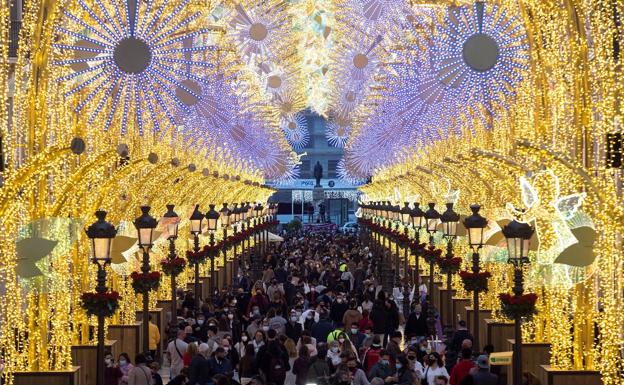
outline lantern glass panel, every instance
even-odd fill
[[[110,255],[111,246],[113,238],[92,238],[92,248],[94,258],[99,259],[109,259]]]

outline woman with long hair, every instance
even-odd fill
[[[306,345],[302,345],[299,349],[298,354],[298,358],[294,362],[292,372],[296,377],[295,384],[298,385],[305,385],[307,382],[308,369],[310,364],[310,357],[308,349]]]
[[[245,385],[251,381],[251,378],[259,374],[258,367],[257,367],[255,354],[254,345],[250,343],[245,346],[245,354],[240,358],[238,369],[240,384]]]

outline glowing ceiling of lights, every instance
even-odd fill
[[[346,149],[339,168],[341,177],[353,181],[365,179],[376,168],[398,161],[406,146],[419,146],[453,133],[469,132],[473,124],[488,124],[513,96],[513,90],[526,75],[529,60],[526,33],[514,10],[487,3],[454,2],[452,7],[402,0],[245,0],[206,4],[183,0],[73,0],[65,10],[63,25],[56,27],[55,63],[59,69],[57,78],[75,102],[74,111],[105,130],[118,129],[120,133],[154,134],[187,143],[189,148],[212,147],[263,170],[266,179],[285,180],[297,177],[299,161],[295,153],[305,147],[309,136],[305,115],[309,110],[328,119],[326,137],[330,145]]]

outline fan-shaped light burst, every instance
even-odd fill
[[[396,24],[399,19],[407,9],[407,2],[404,0],[341,0],[339,7],[343,8],[342,17],[351,16],[344,21],[356,24],[365,30],[378,32],[387,28],[391,28],[393,24]]]
[[[366,183],[367,178],[359,177],[352,175],[346,164],[344,157],[338,163],[336,170],[339,178],[353,185],[361,185]]]
[[[244,57],[250,60],[257,59],[273,59],[284,54],[283,50],[288,40],[288,34],[290,30],[290,19],[282,4],[265,1],[248,0],[236,4],[232,13],[232,17],[229,22],[230,30],[228,31],[236,42],[238,50]]]
[[[350,122],[346,119],[338,117],[334,119],[327,123],[326,128],[326,136],[328,143],[332,146],[340,148],[344,147],[352,129]]]
[[[102,127],[107,130],[116,122],[120,122],[120,133],[125,135],[129,122],[135,122],[139,133],[143,133],[145,126],[164,133],[166,129],[162,125],[175,127],[174,106],[188,111],[188,106],[176,95],[175,88],[183,90],[194,98],[199,98],[198,90],[189,83],[199,84],[202,80],[193,73],[212,68],[212,63],[205,58],[216,48],[212,46],[193,45],[193,40],[210,31],[203,29],[188,32],[190,23],[200,18],[200,12],[189,15],[186,11],[188,0],[173,4],[166,0],[158,0],[143,2],[122,2],[102,0],[87,3],[82,0],[76,0],[84,12],[79,15],[65,10],[65,26],[56,28],[62,43],[53,45],[60,51],[75,51],[74,58],[57,60],[55,64],[62,66],[70,66],[76,71],[61,77],[57,81],[68,83],[70,88],[64,96],[79,95],[80,101],[75,108],[76,113],[87,113],[89,125],[101,118],[105,119]],[[63,44],[68,40],[74,40],[73,44]],[[190,82],[184,83],[179,78],[186,78]]]
[[[309,138],[309,134],[306,117],[302,113],[298,113],[293,115],[289,118],[284,120],[282,124],[282,129],[288,141],[294,149],[300,149],[304,147],[308,144]]]
[[[271,63],[262,63],[260,66],[262,83],[267,93],[271,95],[276,95],[284,92],[287,90],[295,89],[299,84],[298,83],[297,74],[290,68],[280,65],[276,65],[270,62]]]
[[[383,38],[380,34],[371,39],[362,34],[358,34],[352,39],[347,39],[343,41],[344,47],[337,50],[337,58],[335,61],[336,72],[335,76],[339,77],[341,81],[349,83],[359,83],[368,81],[378,68],[379,58],[377,51]]]
[[[455,8],[449,8],[445,21],[434,36],[431,56],[435,72],[439,80],[450,89],[454,97],[465,103],[481,102],[489,109],[491,103],[504,103],[505,97],[514,93],[514,89],[524,76],[529,64],[528,42],[525,30],[520,20],[508,14],[505,9],[495,5],[476,1],[474,5]]]
[[[273,103],[277,108],[279,116],[282,122],[287,121],[292,121],[292,117],[300,111],[304,109],[306,105],[305,100],[302,95],[295,90],[285,90],[285,91],[274,96]]]

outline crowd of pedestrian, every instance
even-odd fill
[[[263,259],[264,269],[259,280],[252,280],[248,270],[241,269],[232,285],[217,293],[196,310],[193,292],[181,292],[175,332],[168,344],[163,358],[170,364],[169,385],[285,385],[459,385],[497,385],[498,377],[490,371],[487,352],[473,352],[472,337],[461,320],[452,337],[443,342],[430,336],[426,318],[429,304],[426,286],[420,282],[403,284],[390,290],[383,290],[379,280],[378,258],[353,234],[318,232],[291,234],[280,245],[275,245]],[[107,385],[161,385],[160,364],[149,354],[138,354],[133,363],[125,353],[115,362],[113,356],[107,356]]]

